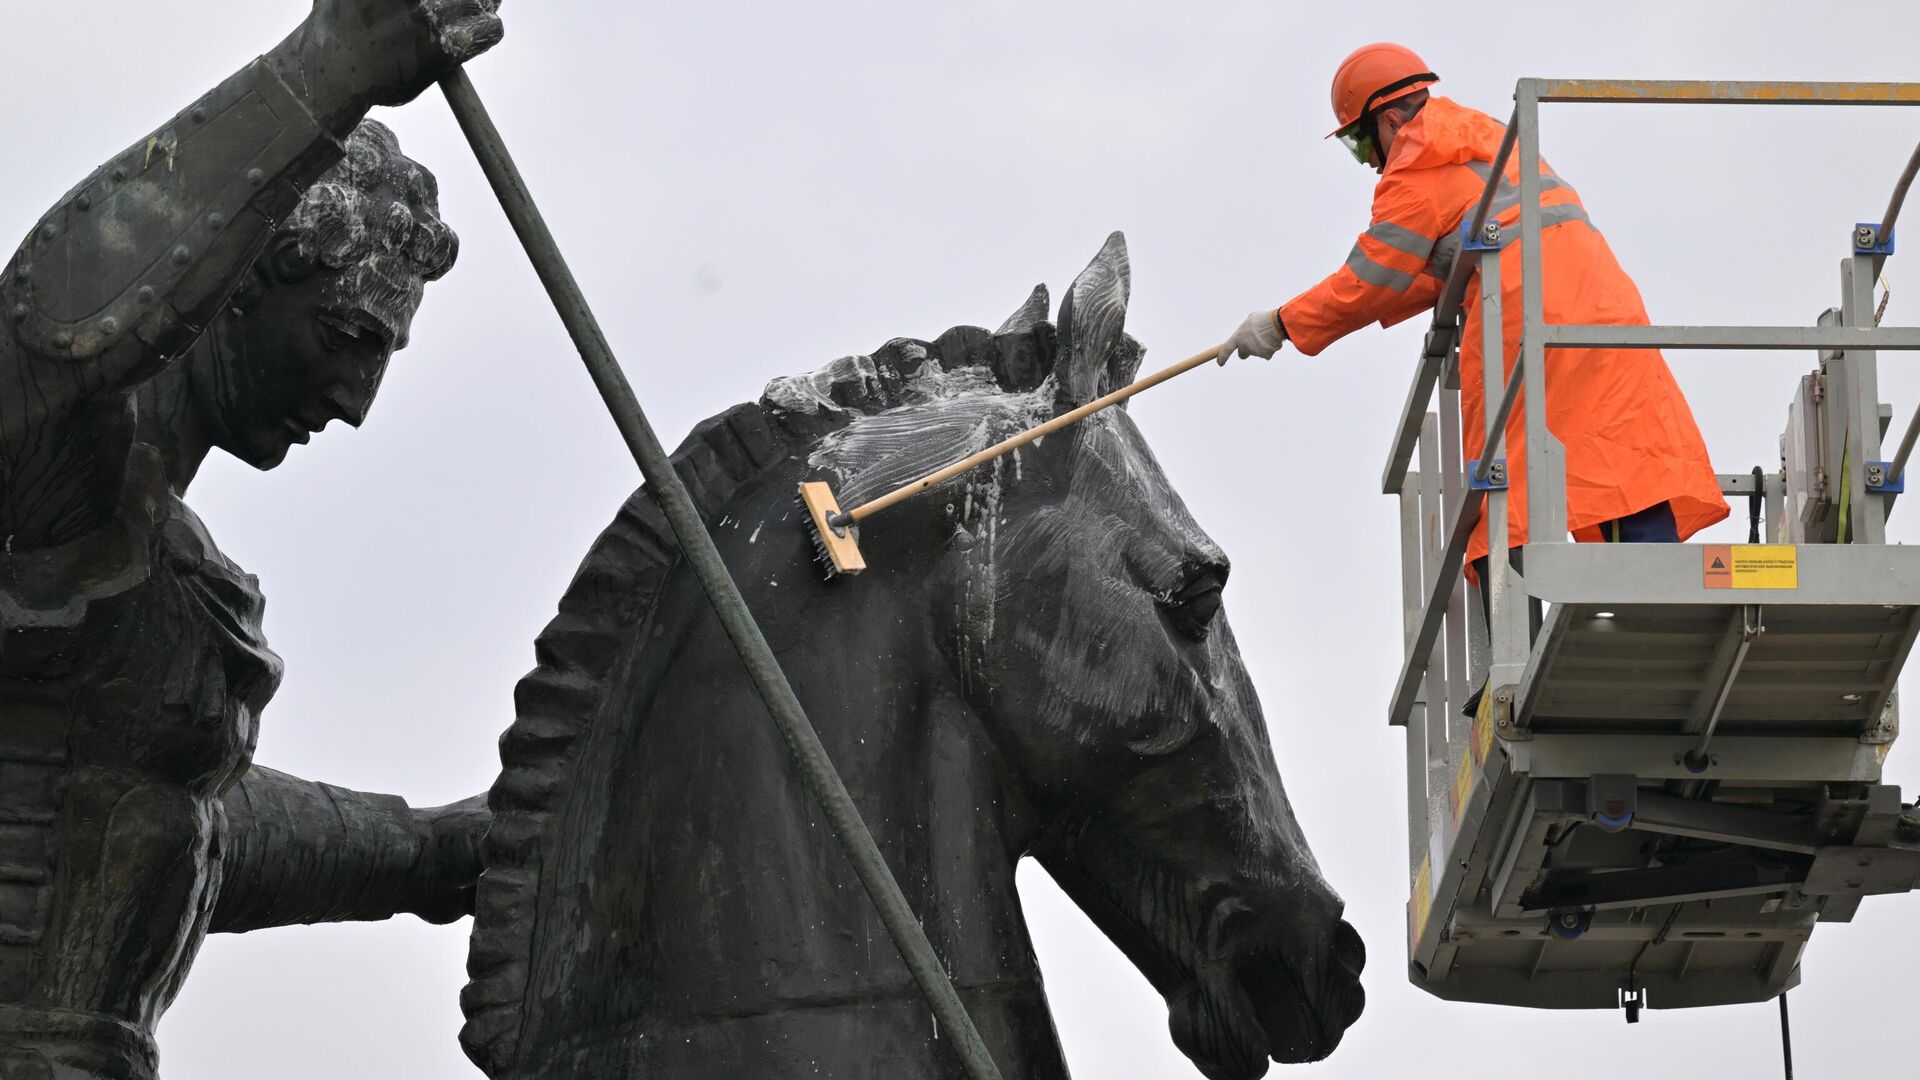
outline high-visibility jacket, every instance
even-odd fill
[[[1387,327],[1433,307],[1460,249],[1459,233],[1483,191],[1506,128],[1492,117],[1436,95],[1397,135],[1374,195],[1372,224],[1359,238],[1343,267],[1281,308],[1280,317],[1290,340],[1307,356],[1373,321]],[[1565,446],[1567,526],[1580,540],[1601,540],[1599,525],[1668,501],[1681,540],[1730,514],[1689,407],[1658,350],[1548,349],[1545,355],[1547,426]],[[1576,192],[1541,161],[1543,310],[1547,323],[1646,325],[1648,320],[1640,294],[1590,220]],[[1522,320],[1517,155],[1511,157],[1491,208],[1508,241],[1501,254],[1505,366],[1509,381],[1518,362]],[[1463,438],[1467,458],[1479,458],[1485,445],[1480,279],[1477,271],[1468,282],[1461,356]],[[1524,417],[1517,405],[1507,427],[1509,547],[1527,543]],[[1471,541],[1469,560],[1488,553],[1484,520]],[[1521,405],[1534,388],[1522,387]]]

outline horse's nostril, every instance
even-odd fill
[[[1365,945],[1357,931],[1350,923],[1343,920],[1337,924],[1334,937],[1334,951],[1336,960],[1340,967],[1356,979],[1361,974],[1365,961]]]

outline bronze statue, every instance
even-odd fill
[[[182,496],[214,447],[266,470],[334,419],[360,424],[430,282],[453,265],[457,239],[438,214],[435,182],[366,111],[406,101],[502,36],[494,0],[320,0],[295,33],[84,180],[31,229],[0,283],[0,838],[0,1080],[155,1080],[153,1032],[206,933],[411,913],[438,923],[476,912],[462,1043],[495,1078],[959,1076],[958,1066],[841,855],[829,842],[647,491],[636,493],[590,553],[535,650],[491,796],[426,810],[252,766],[255,726],[281,672],[261,633],[258,583],[222,556]],[[1041,288],[995,333],[966,326],[793,378],[696,428],[675,460],[1006,1077],[1065,1076],[1013,884],[1016,863],[1034,855],[1166,996],[1174,1039],[1210,1078],[1259,1077],[1269,1062],[1323,1058],[1361,1011],[1362,948],[1294,823],[1221,602],[1227,559],[1191,519],[1124,411],[1104,413],[890,516],[864,539],[878,567],[856,581],[822,582],[792,496],[797,480],[825,472],[854,500],[1130,380],[1143,350],[1123,329],[1129,267],[1116,233],[1049,320]]]
[[[1130,381],[1143,351],[1122,329],[1129,277],[1124,242],[1116,233],[1063,300],[1057,329],[1041,288],[996,332],[960,326],[930,342],[903,340],[792,379],[696,427],[674,458],[726,560],[1002,1071],[1009,1080],[1066,1076],[1013,884],[1018,860],[1034,855],[1166,997],[1174,1040],[1209,1078],[1260,1077],[1269,1063],[1323,1058],[1361,1011],[1362,945],[1320,874],[1287,804],[1253,690],[1220,607],[1228,560],[1191,518],[1125,412],[1110,410],[875,520],[860,538],[872,567],[860,577],[823,581],[794,494],[799,481],[825,475],[855,502]],[[517,719],[504,736],[470,951],[463,1046],[497,1080],[963,1075],[849,867],[836,849],[646,489],[631,497],[585,558],[516,693]]]
[[[494,0],[320,0],[292,35],[98,169],[35,223],[0,277],[0,576],[0,1078],[7,1080],[146,1080],[157,1074],[152,1026],[173,999],[206,931],[412,912],[442,922],[468,911],[484,811],[471,803],[416,813],[395,797],[363,795],[250,769],[257,720],[282,670],[261,636],[257,581],[224,558],[182,498],[200,463],[215,446],[265,470],[331,420],[362,421],[392,351],[403,346],[424,285],[452,265],[456,239],[437,214],[435,183],[366,112],[406,101],[502,36]]]

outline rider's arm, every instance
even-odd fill
[[[222,797],[229,828],[222,854],[222,881],[211,923],[211,932],[241,932],[273,926],[344,921],[382,920],[404,912],[441,924],[471,913],[474,887],[481,868],[480,844],[491,820],[483,795],[438,808],[414,809],[398,796],[362,793],[255,766]]]
[[[498,20],[478,5],[412,0],[326,0],[286,39],[101,166],[34,223],[0,275],[0,378],[10,389],[0,396],[0,532],[14,549],[67,539],[88,523],[77,521],[65,487],[119,485],[115,461],[85,462],[92,456],[114,457],[115,434],[126,425],[118,397],[184,353],[235,289],[276,226],[314,180],[342,156],[341,141],[372,105],[404,102],[460,61],[498,39]]]

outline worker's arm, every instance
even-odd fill
[[[1278,320],[1297,349],[1314,356],[1332,342],[1372,322],[1392,325],[1433,307],[1440,290],[1440,281],[1427,271],[1436,242],[1449,228],[1436,204],[1412,182],[1392,176],[1376,192],[1373,224],[1359,236],[1345,263],[1330,276],[1278,309]]]
[[[1384,328],[1390,327],[1430,311],[1434,308],[1445,285],[1444,279],[1429,272],[1422,272],[1414,284],[1401,294],[1398,303],[1389,307],[1378,315],[1377,323]]]

